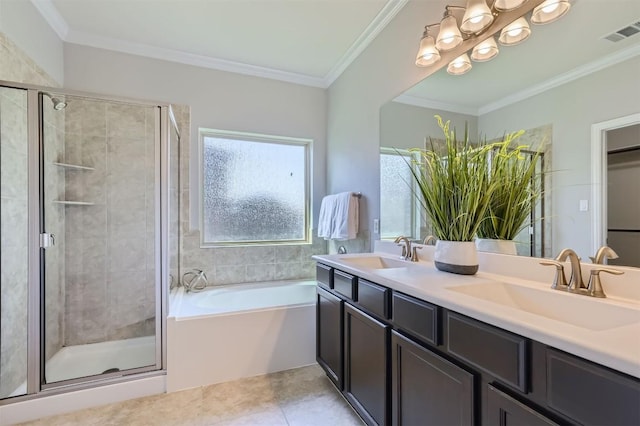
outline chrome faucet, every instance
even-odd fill
[[[411,242],[407,237],[403,236],[398,236],[395,240],[395,241],[393,242],[399,245],[397,246],[402,246],[402,256],[404,260],[410,260],[412,256],[411,243]],[[400,242],[404,242],[404,244],[403,245],[399,244]]]
[[[570,260],[571,268],[571,277],[570,277],[567,290],[571,292],[580,292],[585,286],[582,277],[580,259],[575,251],[571,249],[567,248],[561,251],[558,255],[555,260],[558,262],[565,262],[567,258]]]
[[[611,248],[605,245],[599,248],[597,252],[595,257],[590,257],[591,261],[595,264],[604,264],[605,259],[616,259],[619,257],[615,251]]]

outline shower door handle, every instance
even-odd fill
[[[50,247],[55,246],[55,236],[54,234],[46,233],[41,233],[40,236],[40,247],[46,249]]]

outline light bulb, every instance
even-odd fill
[[[557,3],[553,3],[546,6],[542,7],[542,11],[545,13],[550,13],[554,11],[558,8],[559,4]]]
[[[490,47],[486,46],[487,47],[483,47],[477,50],[478,52],[479,53],[483,55],[488,53],[491,49]]]
[[[552,22],[562,17],[569,11],[571,4],[569,0],[546,0],[534,9],[531,16],[531,22],[534,24],[544,24]]]
[[[515,28],[508,31],[507,32],[509,36],[514,37],[518,36],[522,31],[522,28]]]

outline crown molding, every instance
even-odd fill
[[[365,29],[327,74],[324,78],[325,87],[329,87],[344,71],[369,45],[377,36],[390,22],[408,2],[408,0],[388,0],[387,2],[374,19]]]
[[[640,45],[636,45],[623,49],[594,61],[575,68],[565,73],[556,76],[539,84],[533,86],[483,106],[478,109],[478,114],[482,115],[510,105],[547,91],[593,73],[640,55]]]
[[[66,21],[59,12],[51,0],[32,0],[30,1],[57,34],[61,40],[66,41],[69,31],[69,27]]]
[[[375,38],[406,4],[409,0],[389,0],[372,21],[345,53],[324,77],[318,77],[237,62],[139,43],[135,43],[122,40],[70,29],[68,25],[51,0],[30,0],[33,4],[58,35],[64,42],[114,51],[212,69],[276,80],[313,87],[328,88]]]
[[[201,55],[139,43],[135,43],[107,37],[98,36],[88,33],[70,30],[65,41],[69,43],[116,51],[129,54],[212,69],[277,80],[314,87],[325,88],[323,78],[284,71],[209,57]]]
[[[478,116],[479,113],[477,108],[454,104],[430,100],[428,99],[410,95],[402,94],[394,99],[393,102],[405,104],[419,107],[445,111],[469,115]]]

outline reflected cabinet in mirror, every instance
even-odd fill
[[[517,238],[518,254],[545,257],[555,257],[563,248],[572,247],[584,261],[595,255],[598,247],[608,244],[620,257],[607,261],[612,264],[640,267],[640,83],[640,32],[626,31],[629,25],[640,21],[640,1],[624,0],[607,2],[583,0],[574,2],[569,13],[551,26],[533,26],[530,38],[516,46],[499,46],[500,53],[491,62],[473,62],[471,70],[463,75],[449,75],[445,67],[381,107],[380,114],[381,193],[380,238],[394,238],[400,234],[423,240],[429,233],[428,225],[415,198],[406,160],[411,148],[425,148],[425,141],[442,138],[442,132],[433,116],[438,114],[461,134],[467,124],[472,141],[501,139],[505,133],[526,130],[519,143],[536,148],[543,147],[544,193],[533,212],[531,222]]]

